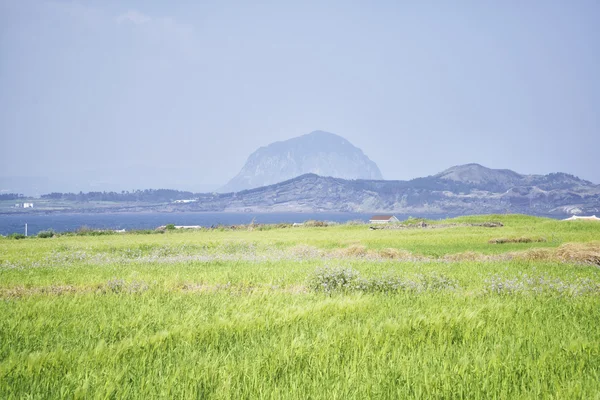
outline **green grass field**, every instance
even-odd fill
[[[462,217],[433,223],[453,226],[406,229],[370,230],[368,225],[340,225],[324,227],[247,227],[235,230],[169,231],[163,234],[119,234],[99,236],[67,236],[18,240],[0,238],[0,398],[227,398],[360,399],[371,398],[600,399],[600,223],[583,221],[569,222],[515,215]],[[467,226],[490,221],[502,222],[502,227]],[[490,244],[496,238],[508,243]]]

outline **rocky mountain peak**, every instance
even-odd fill
[[[358,148],[342,137],[332,133],[321,131],[315,131],[308,134],[282,141],[272,143],[267,146],[260,148],[250,155],[241,172],[220,190],[224,192],[234,192],[278,183],[308,173],[347,179],[371,179],[378,180],[383,179],[380,171],[376,164],[372,161]]]

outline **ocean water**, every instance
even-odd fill
[[[247,224],[253,221],[266,224],[303,222],[307,220],[319,220],[332,221],[341,223],[353,220],[368,221],[373,214],[349,213],[217,213],[190,212],[186,213],[125,213],[37,214],[0,215],[0,234],[5,235],[13,233],[25,233],[25,223],[28,229],[28,235],[36,235],[40,230],[52,229],[57,232],[74,231],[83,226],[95,229],[123,229],[127,230],[140,229],[153,229],[159,226],[168,224],[183,225],[198,225],[205,226]],[[433,216],[419,215],[419,217],[438,219],[451,216]],[[408,215],[394,214],[401,220],[408,218]]]

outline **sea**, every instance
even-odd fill
[[[51,229],[57,232],[75,231],[84,226],[91,229],[114,230],[127,230],[154,229],[160,226],[169,224],[180,225],[198,225],[208,227],[220,225],[231,225],[248,224],[253,221],[258,224],[299,223],[309,220],[317,220],[341,223],[357,220],[367,222],[373,214],[355,213],[241,213],[182,212],[180,213],[73,213],[39,214],[10,214],[0,215],[0,235],[8,235],[14,233],[25,233],[25,225],[27,224],[27,235],[36,235],[39,231]],[[454,215],[422,215],[414,216],[431,219],[441,219],[456,216]],[[408,219],[409,215],[393,214],[401,220]]]

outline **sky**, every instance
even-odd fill
[[[126,190],[161,187],[198,191],[215,189],[237,174],[249,156],[256,148],[321,129],[345,137],[377,163],[385,179],[407,179],[435,174],[451,166],[474,162],[493,168],[507,168],[523,173],[567,172],[600,184],[600,1],[442,1],[233,1],[67,0],[0,0],[0,190],[21,189],[34,183],[42,191]]]

